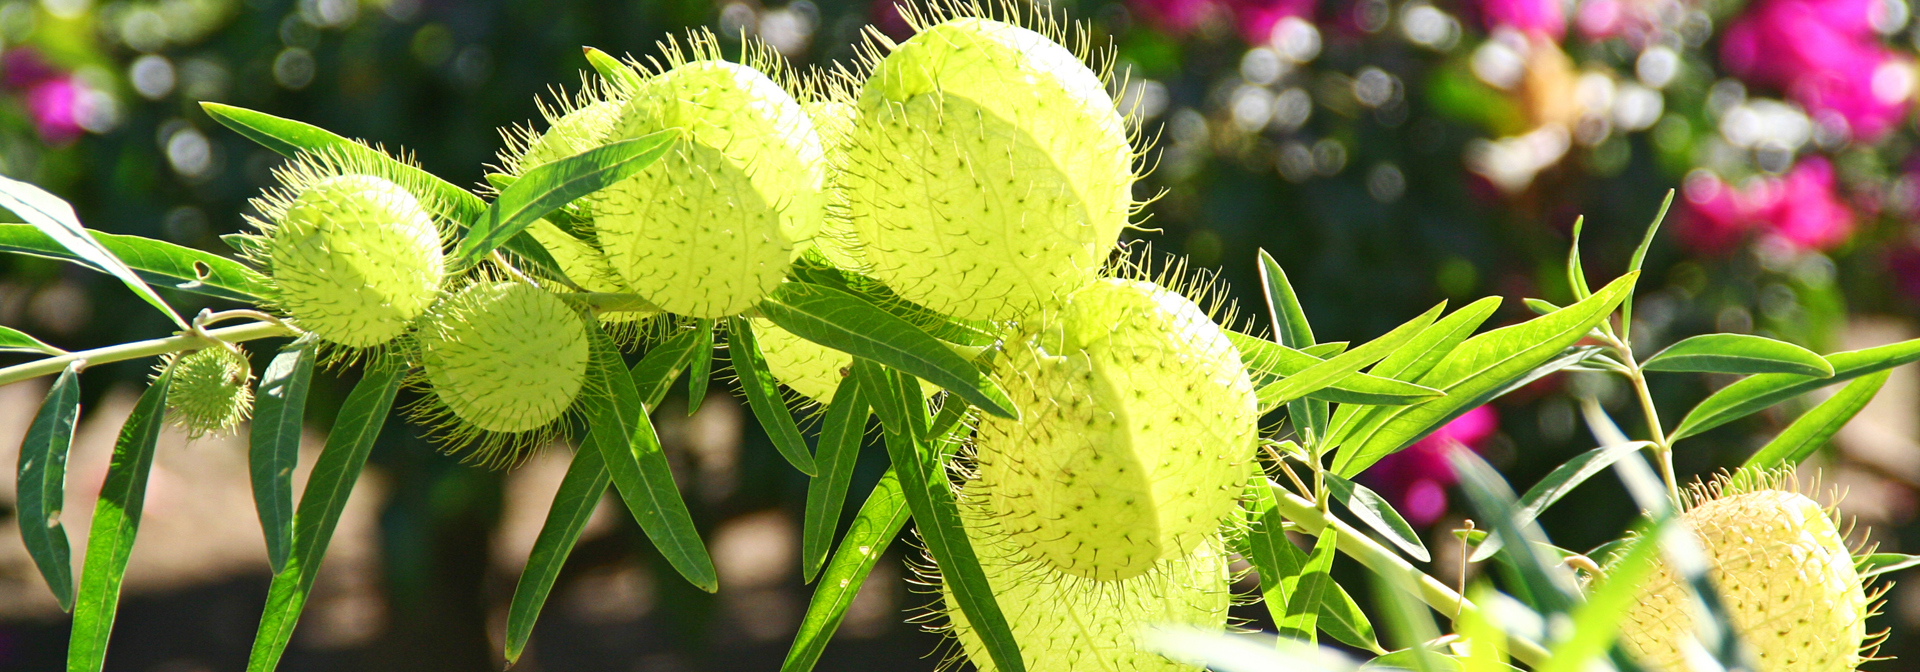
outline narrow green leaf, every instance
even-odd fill
[[[1669,346],[1646,360],[1641,368],[1651,371],[1722,373],[1730,374],[1785,373],[1825,378],[1833,376],[1833,367],[1819,355],[1797,345],[1753,335],[1723,333],[1694,336]]]
[[[897,403],[876,403],[875,408],[881,415],[886,447],[920,537],[939,568],[944,583],[998,670],[1024,672],[1025,666],[1017,643],[994,597],[993,591],[965,534],[944,463],[937,450],[926,445],[911,433],[916,424],[901,412],[925,415],[924,409],[900,408]],[[856,358],[852,367],[862,389],[871,391],[875,400],[891,397],[899,399],[910,393],[917,399],[916,387],[903,375],[866,358]]]
[[[1399,326],[1375,340],[1315,365],[1270,386],[1259,393],[1263,399],[1271,398],[1280,403],[1289,402],[1357,373],[1361,369],[1378,361],[1402,347],[1430,325],[1446,307],[1443,302],[1425,313]]]
[[[1754,375],[1736,382],[1712,394],[1693,409],[1672,432],[1668,443],[1706,431],[1810,391],[1872,373],[1920,360],[1920,339],[1916,339],[1867,349],[1829,354],[1825,358],[1833,367],[1832,377],[1817,377],[1774,373]]]
[[[1522,524],[1534,522],[1538,515],[1592,476],[1609,467],[1622,457],[1652,445],[1649,441],[1631,441],[1591,449],[1557,467],[1521,497],[1516,516]],[[1471,557],[1472,563],[1488,559],[1504,545],[1502,539],[1495,534],[1477,547]]]
[[[504,652],[507,663],[511,666],[523,653],[538,616],[560,572],[611,480],[600,451],[584,447],[577,450],[561,483],[542,528],[539,532],[514,592],[509,609]]]
[[[70,205],[56,196],[31,184],[0,176],[0,208],[10,211],[38,229],[52,240],[92,266],[115,276],[145,301],[168,316],[184,331],[188,324],[129,266],[99,243],[82,225]]]
[[[1745,462],[1739,471],[1750,473],[1797,465],[1826,443],[1871,401],[1891,375],[1891,370],[1882,370],[1851,381],[1839,392],[1806,412]]]
[[[122,261],[138,276],[151,285],[242,302],[256,303],[269,294],[266,277],[237,261],[207,252],[137,236],[111,234],[88,230],[92,239],[114,257]],[[0,224],[0,250],[72,262],[99,272],[110,273],[107,269],[71,251],[34,226],[26,224]]]
[[[1544,315],[1558,311],[1561,307],[1545,300],[1534,298],[1524,298],[1523,303],[1528,309],[1537,314]]]
[[[619,182],[653,165],[679,136],[679,131],[669,130],[604,145],[532,168],[503,190],[482,216],[474,221],[456,251],[458,260],[470,264],[521,233],[536,220],[576,200]]]
[[[1669,189],[1658,212],[1657,212],[1631,257],[1627,272],[1640,271],[1646,256],[1650,249],[1657,233],[1673,201],[1675,190]],[[1633,296],[1629,296],[1623,301],[1621,309],[1622,321],[1622,340],[1630,344],[1631,340]]]
[[[1409,523],[1382,497],[1372,490],[1337,475],[1327,474],[1326,486],[1334,498],[1348,508],[1359,520],[1383,535],[1388,541],[1399,548],[1410,557],[1421,562],[1431,562],[1431,555]]]
[[[649,412],[656,411],[677,378],[695,360],[703,337],[711,338],[697,330],[685,330],[667,339],[650,349],[640,362],[631,369],[630,376],[636,386],[636,392]]]
[[[1895,553],[1876,553],[1860,559],[1857,563],[1860,576],[1864,579],[1905,569],[1920,565],[1920,555],[1911,555]]]
[[[827,561],[864,436],[869,407],[854,377],[848,376],[841,380],[826,411],[820,434],[817,460],[819,474],[810,479],[804,515],[802,564],[804,581],[811,582]]]
[[[1403,347],[1388,356],[1373,367],[1373,375],[1395,380],[1415,380],[1425,375],[1469,337],[1503,303],[1499,297],[1488,297],[1476,301],[1435,322]],[[1387,409],[1350,404],[1341,408],[1333,419],[1328,445],[1337,446],[1344,444],[1355,428],[1366,425],[1369,420],[1376,417],[1384,418]],[[1443,396],[1437,389],[1428,398]]]
[[[996,416],[1011,418],[1019,416],[1010,399],[985,373],[932,336],[908,322],[838,289],[789,281],[758,307],[762,316],[789,331],[812,342],[891,367],[939,386]]]
[[[1322,360],[1342,354],[1348,349],[1350,342],[1343,341],[1313,344],[1299,349],[1300,352]]]
[[[1423,648],[1410,648],[1394,651],[1377,657],[1358,667],[1358,672],[1369,672],[1395,670],[1403,670],[1417,672],[1465,672],[1465,668],[1458,658]]]
[[[1502,550],[1521,579],[1513,588],[1530,607],[1547,616],[1567,613],[1575,603],[1578,590],[1571,572],[1548,554],[1546,540],[1536,524],[1521,521],[1516,509],[1513,493],[1500,475],[1470,450],[1449,450],[1448,458],[1460,478],[1461,488],[1482,520],[1489,521],[1494,532],[1505,538],[1522,540],[1526,543],[1509,544]]]
[[[1506,390],[1509,385],[1524,378],[1586,336],[1589,331],[1607,317],[1630,290],[1638,276],[1630,273],[1617,279],[1588,298],[1561,311],[1517,325],[1491,331],[1466,340],[1431,371],[1415,382],[1444,391],[1447,396],[1418,404],[1388,409],[1376,428],[1363,435],[1356,431],[1357,444],[1343,447],[1335,461],[1335,473],[1350,478],[1387,455],[1401,449]]]
[[[292,538],[292,521],[295,513],[292,495],[293,473],[298,460],[305,405],[318,343],[310,337],[304,337],[281,348],[259,379],[250,433],[249,467],[253,498],[264,535],[271,567],[277,573],[284,569]]]
[[[653,544],[680,574],[702,590],[715,593],[719,587],[713,565],[676,485],[645,406],[612,340],[598,329],[588,329],[592,347],[585,401],[589,431],[581,450],[598,450],[624,503]]]
[[[249,657],[248,672],[270,672],[276,668],[309,595],[327,547],[366,460],[384,424],[407,368],[398,358],[384,358],[367,367],[361,379],[346,398],[304,488],[293,521],[293,541],[284,567],[273,576],[266,605]]]
[[[1286,538],[1272,488],[1256,465],[1256,475],[1249,492],[1252,496],[1243,512],[1248,518],[1248,534],[1236,542],[1236,550],[1256,568],[1264,603],[1276,624],[1285,620],[1290,598],[1298,584],[1298,578],[1308,561],[1307,555]],[[1372,624],[1344,588],[1334,584],[1339,600],[1322,600],[1319,605],[1317,622],[1320,629],[1340,642],[1368,651],[1381,651]]]
[[[1592,669],[1588,664],[1605,655],[1616,639],[1619,626],[1640,598],[1640,589],[1658,564],[1659,544],[1644,542],[1658,537],[1659,528],[1655,528],[1652,534],[1636,537],[1631,550],[1621,561],[1611,564],[1605,577],[1588,593],[1586,601],[1573,611],[1571,634],[1555,645],[1545,665],[1539,668],[1539,672],[1581,672]]]
[[[895,470],[890,468],[867,498],[824,572],[812,596],[796,637],[779,672],[808,672],[813,668],[867,577],[909,518],[909,510]]]
[[[1579,244],[1584,224],[1584,216],[1579,216],[1573,226],[1572,235],[1567,264],[1567,274],[1571,290],[1576,300],[1583,300],[1592,294],[1587,282],[1579,252]]]
[[[583,47],[589,65],[603,78],[636,86],[640,81],[639,75],[631,68],[627,66],[611,55],[599,49],[592,47]]]
[[[1265,250],[1257,251],[1263,290],[1272,323],[1276,334],[1276,342],[1294,349],[1300,349],[1314,344],[1314,336],[1296,295],[1283,269]]]
[[[703,318],[696,320],[695,329],[697,344],[693,353],[692,368],[689,374],[687,412],[689,417],[697,413],[706,396],[711,377],[716,324],[714,320]]]
[[[1330,525],[1322,531],[1306,564],[1297,578],[1295,590],[1289,597],[1286,613],[1282,621],[1276,624],[1280,636],[1314,643],[1317,639],[1319,604],[1331,593],[1328,589],[1333,583],[1330,573],[1339,532]]]
[[[128,562],[142,516],[145,495],[158,436],[164,424],[165,402],[172,381],[170,369],[153,382],[140,397],[117,437],[111,461],[93,513],[77,601],[74,606],[67,661],[68,672],[97,672],[102,668]]]
[[[1261,395],[1261,408],[1271,408],[1267,394],[1273,384],[1321,363],[1321,358],[1270,341],[1228,330],[1229,340],[1233,342]],[[1366,374],[1353,374],[1336,381],[1329,386],[1307,393],[1308,398],[1343,404],[1385,405],[1406,404],[1441,396],[1440,391],[1399,380]]]
[[[47,344],[23,332],[5,327],[0,327],[0,352],[21,352],[42,354],[56,356],[66,354],[66,351]]]
[[[835,267],[815,249],[811,249],[791,268],[790,277],[804,283],[829,287],[842,291],[898,317],[941,340],[969,347],[983,347],[991,345],[1000,338],[999,330],[990,323],[958,320],[906,300],[881,283],[871,278]]]
[[[74,605],[69,540],[60,519],[63,509],[66,468],[73,433],[79,412],[79,388],[78,375],[81,364],[77,362],[64,369],[53,384],[31,423],[21,445],[17,466],[17,519],[26,549],[63,611],[70,611]]]
[[[798,470],[811,477],[820,473],[806,442],[779,392],[777,385],[755,341],[750,322],[743,317],[728,317],[729,355],[736,371],[743,391],[756,418],[783,457]]]

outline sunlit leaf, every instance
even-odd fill
[[[1272,394],[1281,391],[1273,384],[1325,361],[1316,356],[1269,341],[1229,330],[1226,334],[1236,347],[1259,393],[1262,408],[1271,408],[1277,401]],[[1343,404],[1387,405],[1406,404],[1441,396],[1440,391],[1398,380],[1361,373],[1356,373],[1339,379],[1327,386],[1308,392],[1307,398]]]
[[[456,250],[456,257],[469,264],[523,232],[535,221],[576,200],[619,182],[651,166],[669,149],[680,132],[669,130],[611,143],[537,166],[520,175],[512,185],[505,188],[481,216],[475,219]]]
[[[1894,553],[1874,553],[1857,561],[1859,574],[1863,579],[1911,568],[1920,565],[1920,555],[1913,555]]]
[[[1562,464],[1533,486],[1520,498],[1516,516],[1522,524],[1533,522],[1540,514],[1578,486],[1622,457],[1653,445],[1646,441],[1630,441],[1589,450]],[[1489,558],[1502,547],[1503,541],[1497,536],[1491,536],[1477,547],[1471,557],[1471,561],[1478,562]]]
[[[1388,541],[1416,560],[1423,562],[1431,561],[1430,554],[1409,523],[1382,497],[1372,490],[1337,475],[1326,474],[1326,485],[1330,494],[1350,510],[1356,518],[1384,536]]]
[[[807,672],[813,668],[870,572],[909,518],[909,510],[895,470],[890,468],[867,498],[818,582],[793,643],[779,672]]]
[[[0,352],[23,352],[50,355],[56,356],[66,354],[65,351],[45,343],[23,332],[9,328],[0,327]]]
[[[1872,373],[1920,360],[1920,338],[1882,346],[1827,355],[1825,359],[1833,366],[1833,376],[1825,377],[1773,373],[1750,376],[1721,389],[1693,408],[1671,432],[1669,443],[1706,431],[1810,391]]]
[[[811,582],[827,560],[865,433],[869,407],[854,377],[848,376],[841,380],[825,413],[816,456],[818,473],[810,480],[804,514],[802,563],[804,580]]]
[[[1389,355],[1373,367],[1372,374],[1386,378],[1402,380],[1417,379],[1425,375],[1472,334],[1503,303],[1499,297],[1488,297],[1476,301],[1438,320],[1397,351]],[[1383,422],[1388,409],[1347,404],[1334,415],[1328,443],[1335,446],[1344,444],[1355,429],[1372,425],[1376,418]],[[1432,396],[1442,396],[1436,389]]]
[[[1891,375],[1891,370],[1883,370],[1859,378],[1847,384],[1841,391],[1807,411],[1744,463],[1740,470],[1749,473],[1797,465],[1826,443],[1871,401]]]
[[[1657,233],[1673,201],[1675,190],[1669,189],[1660,208],[1649,225],[1641,241],[1632,255],[1626,271],[1631,272],[1641,270],[1646,256],[1650,249]],[[1629,295],[1623,302],[1621,308],[1622,340],[1631,344],[1630,336],[1632,328],[1633,296]]]
[[[1298,578],[1308,562],[1308,555],[1288,540],[1283,530],[1284,519],[1277,509],[1274,492],[1256,465],[1256,477],[1248,492],[1251,497],[1244,512],[1248,520],[1248,531],[1243,539],[1235,540],[1236,550],[1256,568],[1264,603],[1276,624],[1284,621],[1290,599],[1298,584]],[[1371,622],[1347,592],[1336,583],[1333,587],[1338,598],[1319,601],[1317,623],[1320,629],[1337,640],[1360,649],[1372,651],[1380,650]]]
[[[1646,360],[1641,367],[1649,371],[1696,372],[1734,374],[1785,373],[1826,378],[1833,375],[1833,367],[1822,357],[1797,345],[1753,335],[1723,333],[1694,336],[1669,346]]]
[[[782,456],[796,469],[809,476],[818,475],[818,468],[807,444],[785,403],[759,349],[749,320],[736,316],[728,319],[729,355],[754,415]]]
[[[34,185],[0,176],[0,207],[20,217],[56,243],[93,267],[115,276],[145,301],[166,315],[183,330],[189,328],[186,323],[134,270],[100,243],[80,222],[69,203]]]
[[[1311,643],[1317,642],[1319,602],[1328,598],[1331,592],[1330,586],[1334,585],[1330,574],[1339,532],[1333,526],[1322,530],[1312,552],[1297,578],[1297,584],[1289,597],[1285,616],[1276,625],[1281,636]]]
[[[576,451],[533,546],[517,584],[509,607],[504,654],[509,665],[517,661],[524,651],[538,616],[560,572],[611,480],[600,451],[585,447]]]
[[[99,245],[125,264],[137,275],[151,285],[242,302],[256,303],[269,294],[266,277],[237,261],[207,252],[137,236],[111,234],[88,230],[89,234]],[[33,226],[22,224],[0,224],[0,250],[73,262],[99,272],[109,272],[85,258],[73,253]]]
[[[637,85],[640,81],[639,75],[631,68],[627,66],[611,55],[599,49],[592,47],[584,47],[584,51],[589,63],[601,77],[631,85]]]
[[[1444,302],[1421,315],[1397,327],[1378,339],[1312,366],[1271,385],[1259,392],[1263,400],[1270,399],[1275,403],[1286,403],[1302,397],[1309,393],[1329,386],[1335,382],[1351,376],[1363,368],[1380,360],[1404,346],[1437,318],[1445,306]]]
[[[698,342],[693,352],[692,367],[688,377],[687,415],[690,417],[698,412],[705,400],[712,373],[716,321],[702,318],[695,321],[694,331]]]

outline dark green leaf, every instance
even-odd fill
[[[815,249],[810,251],[791,269],[791,277],[800,282],[837,289],[884,310],[943,341],[971,347],[991,346],[998,338],[998,329],[989,323],[957,320],[906,300],[878,281],[835,267]]]
[[[796,637],[779,672],[807,672],[812,669],[872,569],[908,519],[909,510],[895,470],[889,469],[863,504],[838,549],[833,555],[812,596]]]
[[[748,319],[736,316],[728,318],[729,344],[729,355],[736,371],[743,391],[756,418],[783,457],[798,470],[809,476],[819,475],[818,468],[807,444],[778,390],[777,384],[767,366],[754,338]]]
[[[1460,479],[1460,486],[1482,521],[1490,521],[1494,532],[1507,539],[1521,539],[1528,543],[1507,544],[1502,551],[1521,579],[1514,587],[1529,606],[1547,616],[1567,613],[1575,603],[1578,590],[1572,574],[1546,551],[1546,540],[1537,525],[1520,520],[1512,492],[1500,475],[1470,450],[1450,450],[1448,457]]]
[[[87,231],[100,246],[130,267],[133,272],[151,285],[242,302],[256,303],[269,294],[266,278],[240,262],[214,254],[161,241],[134,236]],[[0,224],[0,250],[69,261],[100,272],[110,272],[85,258],[75,255],[33,226],[22,224]]]
[[[705,337],[710,352],[710,335],[696,330],[685,330],[667,339],[649,350],[643,359],[631,369],[630,376],[636,386],[636,392],[649,412],[656,411],[679,375],[694,361]]]
[[[370,365],[344,402],[307,482],[293,519],[293,541],[284,567],[272,578],[266,607],[249,657],[248,672],[270,672],[276,668],[306,602],[336,526],[368,456],[384,424],[407,368],[398,358],[384,358]]]
[[[709,319],[696,319],[695,328],[697,343],[693,353],[692,368],[689,374],[687,413],[689,417],[695,414],[703,404],[712,374],[712,369],[716,321]]]
[[[1417,382],[1443,391],[1448,396],[1418,404],[1388,409],[1376,428],[1365,434],[1355,433],[1358,444],[1344,446],[1336,459],[1334,472],[1350,478],[1385,456],[1399,450],[1503,392],[1578,341],[1607,317],[1630,290],[1638,276],[1628,273],[1581,302],[1552,314],[1469,338]]]
[[[1797,465],[1823,445],[1870,402],[1892,374],[1890,370],[1883,370],[1854,380],[1833,396],[1806,412],[1745,462],[1741,468],[1742,472],[1756,472]]]
[[[144,300],[169,317],[183,330],[188,328],[186,322],[125,263],[104,247],[81,224],[70,205],[56,196],[31,184],[0,176],[0,208],[10,211],[38,229],[53,241],[93,267],[115,276]]]
[[[1328,474],[1326,478],[1326,486],[1334,498],[1348,508],[1359,520],[1383,535],[1389,542],[1398,547],[1410,557],[1421,562],[1431,562],[1431,555],[1409,523],[1382,497],[1370,489],[1336,475]]]
[[[1592,476],[1607,468],[1622,457],[1652,445],[1646,441],[1631,441],[1592,449],[1562,464],[1534,486],[1520,499],[1517,516],[1523,524],[1533,522],[1538,515]],[[1478,546],[1471,557],[1471,561],[1478,562],[1489,558],[1504,545],[1499,536],[1492,536]]]
[[[1317,642],[1319,603],[1329,597],[1333,583],[1330,573],[1339,532],[1336,528],[1330,526],[1322,530],[1311,555],[1297,578],[1297,584],[1288,599],[1286,614],[1280,622],[1276,624],[1281,637],[1297,639],[1312,643]]]
[[[1445,307],[1444,302],[1421,315],[1399,326],[1377,339],[1347,352],[1309,367],[1261,390],[1260,395],[1263,400],[1271,399],[1278,403],[1286,403],[1302,397],[1311,392],[1328,387],[1333,383],[1351,376],[1361,369],[1382,359],[1405,345],[1433,322]]]
[[[475,220],[456,250],[456,256],[461,262],[472,263],[522,232],[536,220],[576,200],[619,182],[653,165],[679,136],[679,131],[669,130],[607,144],[532,168],[503,190],[482,216]]]
[[[1497,297],[1488,297],[1476,301],[1433,323],[1402,348],[1386,357],[1372,368],[1373,375],[1399,380],[1413,380],[1424,376],[1472,334],[1503,302]],[[1340,409],[1333,419],[1329,445],[1342,445],[1351,432],[1376,417],[1383,419],[1388,409],[1349,404]],[[1438,390],[1433,390],[1428,398],[1442,396]]]
[[[9,328],[0,327],[0,352],[20,352],[44,354],[56,356],[66,354],[65,351],[45,343],[23,332]]]
[[[838,289],[789,281],[759,306],[762,316],[804,339],[891,367],[939,386],[996,416],[1014,418],[1018,415],[1011,400],[987,375],[931,335],[908,322]]]
[[[1830,378],[1776,373],[1754,375],[1722,388],[1695,407],[1670,434],[1669,443],[1706,431],[1810,391],[1872,373],[1920,360],[1920,339],[1860,350],[1836,353],[1826,356],[1834,371]]]
[[[592,47],[584,47],[584,51],[589,63],[599,75],[606,79],[620,82],[631,85],[637,85],[640,81],[639,75],[631,68],[622,63],[616,58],[599,49]]]
[[[875,403],[875,410],[881,415],[886,447],[917,529],[956,604],[980,640],[997,669],[1009,672],[1025,672],[1024,662],[1010,628],[994,598],[993,591],[966,536],[943,459],[937,449],[927,446],[911,432],[926,422],[924,408],[903,408],[896,403]],[[874,399],[918,397],[916,386],[904,375],[868,359],[856,358],[852,367],[862,389],[871,392]],[[901,414],[920,414],[919,424]]]
[[[1675,190],[1669,189],[1658,212],[1653,219],[1631,257],[1627,271],[1631,272],[1641,270],[1645,258],[1674,198]],[[1629,296],[1623,301],[1621,309],[1622,321],[1622,340],[1631,343],[1633,297]]]
[[[1920,556],[1895,553],[1875,553],[1857,561],[1859,575],[1864,579],[1909,568],[1920,565]]]
[[[670,467],[648,415],[648,411],[612,340],[598,329],[590,329],[591,357],[584,401],[589,431],[581,450],[599,450],[613,482],[634,519],[669,563],[695,586],[712,593],[719,589],[714,567],[674,481]]]
[[[536,539],[513,595],[508,616],[504,655],[509,666],[517,661],[523,652],[537,618],[565,562],[611,480],[600,451],[584,447],[576,452],[555,496],[547,517]]]
[[[864,436],[869,409],[855,378],[848,376],[841,380],[827,409],[821,430],[817,458],[820,472],[809,481],[803,529],[803,578],[810,583],[827,560]]]
[[[17,467],[17,519],[26,549],[63,611],[72,610],[73,591],[69,541],[60,519],[63,510],[66,467],[79,410],[79,385],[77,377],[81,364],[77,362],[63,370],[52,386],[32,421],[21,445]]]
[[[292,521],[294,514],[292,487],[293,472],[297,463],[303,425],[304,409],[318,345],[311,337],[305,337],[283,346],[259,379],[255,406],[250,431],[249,466],[253,497],[264,534],[271,566],[276,574],[284,568],[292,538]]]
[[[1262,392],[1262,408],[1271,407],[1265,394],[1273,384],[1323,362],[1317,357],[1270,341],[1228,330],[1229,340],[1233,342],[1257,389]],[[1310,392],[1308,398],[1344,404],[1405,404],[1440,396],[1440,391],[1393,379],[1366,374],[1353,374],[1335,382],[1330,386]]]
[[[1358,668],[1359,672],[1366,672],[1392,670],[1403,670],[1427,672],[1464,672],[1464,665],[1455,657],[1423,649],[1411,648],[1398,650],[1375,658],[1363,664]]]
[[[93,513],[77,600],[74,606],[67,661],[68,672],[97,672],[102,668],[128,562],[141,519],[155,447],[165,419],[165,400],[172,381],[170,369],[153,382],[138,400],[116,439],[113,454]]]
[[[1653,355],[1641,367],[1649,371],[1723,373],[1728,374],[1783,373],[1823,377],[1833,376],[1833,367],[1822,357],[1797,345],[1753,335],[1724,333],[1700,335],[1683,340]]]
[[[1276,333],[1275,341],[1290,348],[1300,349],[1314,344],[1314,336],[1296,295],[1282,267],[1263,249],[1258,251],[1259,268],[1270,318]]]

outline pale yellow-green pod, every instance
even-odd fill
[[[385,179],[362,173],[328,176],[305,183],[268,229],[263,258],[274,285],[273,303],[290,315],[295,325],[331,343],[354,348],[379,346],[402,334],[438,298],[445,268],[439,231],[428,211],[412,193]]]
[[[420,361],[435,397],[459,423],[486,432],[506,434],[536,431],[555,422],[571,407],[585,380],[590,348],[585,323],[574,309],[551,293],[521,282],[482,282],[468,286],[435,308],[418,335]],[[455,427],[453,434],[459,439],[470,433]]]

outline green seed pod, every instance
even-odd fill
[[[600,146],[619,118],[620,102],[587,97],[574,104],[578,106],[556,117],[549,112],[550,127],[546,132],[527,143],[525,150],[517,157],[515,174],[523,174],[526,170]]]
[[[243,351],[230,350],[224,347],[210,347],[179,355],[172,361],[173,379],[166,400],[171,421],[196,436],[227,431],[250,416],[253,399],[250,383],[252,379],[249,363]]]
[[[996,20],[962,16],[925,28],[878,61],[859,98],[859,117],[847,146],[847,172],[841,181],[850,219],[875,276],[912,302],[967,320],[1008,320],[1033,315],[1094,278],[1115,245],[1133,207],[1134,155],[1125,124],[1097,72],[1053,36]]]
[[[265,226],[263,260],[274,285],[273,302],[290,316],[295,325],[331,343],[352,348],[380,346],[400,335],[438,298],[445,269],[440,234],[430,211],[409,190],[384,178],[367,174],[336,174],[337,164],[319,160],[281,172],[292,198],[270,198],[255,202],[273,223]]]
[[[1193,672],[1197,669],[1140,648],[1141,632],[1147,626],[1175,625],[1215,631],[1224,630],[1231,600],[1231,573],[1221,539],[1216,534],[1200,540],[1190,554],[1158,562],[1139,576],[1121,581],[1099,581],[1063,573],[1046,566],[1019,562],[1020,550],[979,520],[968,520],[965,527],[998,605],[1006,619],[1028,670],[1035,672],[1071,672],[1083,670],[1126,670],[1142,672]],[[944,608],[953,635],[966,655],[981,672],[997,669],[961,610],[954,608],[951,592],[941,583]]]
[[[455,445],[489,433],[481,451],[483,461],[502,462],[495,449],[510,435],[519,434],[535,438],[556,423],[572,405],[586,378],[589,350],[585,321],[559,297],[521,282],[483,282],[468,286],[431,311],[418,336],[419,358],[438,403],[457,421],[449,435]]]
[[[1811,499],[1792,491],[1766,489],[1703,500],[1684,514],[1710,562],[1709,575],[1743,641],[1757,657],[1760,672],[1850,672],[1868,658],[1865,620],[1873,610],[1843,536],[1825,509]],[[1667,566],[1659,566],[1647,580],[1619,632],[1623,648],[1654,672],[1686,672],[1689,668],[1681,646],[1693,634],[1693,606]]]
[[[662,159],[644,171],[595,195],[591,209],[598,238],[613,267],[636,292],[668,312],[692,317],[713,318],[736,314],[753,306],[784,279],[788,266],[820,229],[823,214],[825,166],[819,135],[790,91],[759,68],[718,60],[718,49],[710,36],[696,35],[688,54],[669,48],[672,68],[642,82],[632,94],[610,139],[633,138],[672,128],[682,134]],[[750,48],[748,60],[785,79],[784,68],[769,49]]]
[[[836,168],[828,172],[828,187],[825,192],[826,201],[822,226],[812,244],[830,264],[838,268],[862,272],[868,269],[856,234],[846,216],[844,193],[835,186],[844,174],[839,168],[845,165],[845,144],[852,132],[857,109],[842,94],[825,100],[805,103],[803,107],[821,136],[828,164]],[[839,88],[823,84],[823,90],[833,91]]]
[[[996,376],[1022,414],[1018,421],[988,416],[980,424],[977,440],[979,483],[1002,525],[1029,555],[1069,574],[1105,581],[1137,577],[1160,561],[1183,556],[1217,530],[1242,493],[1259,415],[1252,385],[1233,345],[1201,308],[1179,294],[1147,282],[1107,278],[1071,294],[1059,313],[1010,343],[996,362]]]

